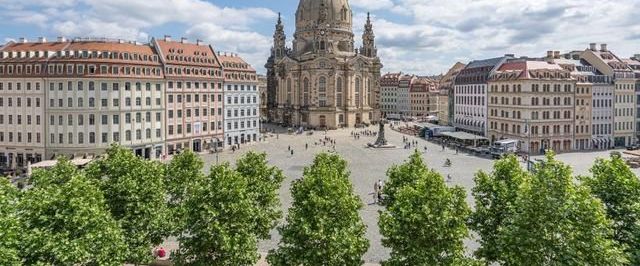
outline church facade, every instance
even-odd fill
[[[377,53],[372,25],[368,15],[362,39],[363,43],[359,49],[355,47],[352,26],[352,12],[347,0],[301,0],[296,13],[296,28],[292,48],[287,47],[283,24],[279,16],[274,35],[274,42],[270,57],[266,65],[268,82],[267,89],[267,97],[268,119],[272,122],[290,126],[301,126],[320,129],[334,129],[342,127],[353,127],[363,124],[375,123],[380,120],[379,100],[381,63]]]

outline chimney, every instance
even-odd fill
[[[607,45],[608,44],[604,43],[602,44],[601,45],[601,51],[603,52],[607,52]]]
[[[554,58],[559,59],[560,57],[560,51],[554,51]]]
[[[590,50],[592,51],[596,51],[596,43],[590,43]]]
[[[181,43],[183,44],[187,43],[187,38],[186,37],[182,37],[181,39]]]
[[[27,41],[24,37],[20,37],[22,38],[19,38],[19,43],[27,43]]]
[[[503,56],[508,57],[515,57],[515,55],[513,54],[506,54]]]
[[[66,38],[62,36],[59,36],[57,39],[58,42],[66,42]]]
[[[121,44],[125,43],[124,42],[124,40],[122,39],[118,39],[118,43]]]
[[[164,41],[167,42],[171,41],[171,36],[169,35],[164,35]]]
[[[45,37],[39,37],[38,40],[39,43],[46,43],[47,41]]]
[[[199,39],[198,40],[197,38],[196,43],[198,46],[202,45],[203,41]]]
[[[549,59],[553,58],[553,54],[554,52],[549,50],[548,49],[546,58]]]
[[[634,57],[635,60],[640,60],[640,54],[635,54]]]

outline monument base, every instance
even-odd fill
[[[398,148],[394,145],[388,144],[382,145],[378,145],[373,143],[369,143],[368,142],[367,147],[371,148],[382,149],[391,149]]]

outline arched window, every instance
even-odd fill
[[[319,105],[320,107],[324,107],[327,106],[326,84],[326,78],[324,77],[320,77],[319,80],[319,84],[318,89],[319,93],[318,95]]]
[[[305,106],[309,105],[309,82],[308,78],[304,78],[303,83],[303,102]]]
[[[343,82],[341,77],[339,77],[337,78],[336,89],[336,105],[338,106],[342,106],[343,104],[343,99],[342,101],[343,96],[342,91],[343,93]]]
[[[360,78],[356,78],[355,81],[355,103],[356,107],[359,107],[360,105],[360,101],[361,83]]]
[[[291,78],[287,79],[287,99],[286,97],[287,104],[291,104],[292,90]]]

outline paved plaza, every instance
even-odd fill
[[[366,205],[360,213],[367,227],[367,236],[370,241],[370,247],[364,258],[366,262],[376,263],[389,257],[389,251],[381,245],[381,237],[377,226],[379,206],[373,203],[373,183],[379,179],[386,180],[385,171],[392,165],[401,163],[408,158],[413,149],[408,150],[402,148],[402,134],[391,130],[387,127],[386,136],[390,143],[400,147],[395,149],[374,150],[365,147],[367,143],[375,141],[375,137],[361,136],[359,140],[354,140],[351,136],[352,129],[347,129],[328,131],[326,136],[336,139],[336,152],[340,154],[348,161],[351,172],[351,178],[355,191]],[[313,145],[325,136],[325,131],[317,131],[312,135],[291,135],[284,133],[267,137],[265,141],[249,146],[244,146],[238,151],[234,152],[228,151],[218,154],[209,154],[203,155],[206,170],[217,161],[222,162],[233,162],[244,153],[250,150],[266,152],[270,163],[282,169],[287,177],[280,191],[282,204],[285,211],[291,206],[290,184],[292,180],[300,178],[304,167],[311,164],[315,154],[324,151],[332,150],[331,146]],[[460,152],[457,156],[455,150],[447,149],[443,151],[440,145],[431,143],[419,138],[409,137],[410,141],[415,139],[419,143],[417,147],[422,153],[426,144],[428,151],[422,155],[429,167],[433,168],[444,176],[451,175],[452,179],[451,185],[459,185],[465,188],[468,193],[467,201],[472,207],[473,203],[470,192],[474,184],[473,179],[475,173],[480,170],[490,171],[493,163],[490,159],[481,158]],[[561,154],[557,157],[573,166],[575,174],[588,174],[588,170],[596,157],[607,157],[610,151],[600,151],[602,152]],[[265,253],[276,247],[279,240],[279,234],[274,229],[271,240],[263,241],[259,246],[260,252]],[[466,242],[470,250],[477,248],[476,242],[470,239]],[[452,167],[444,167],[444,161],[448,157],[452,162]],[[288,145],[295,151],[293,157],[288,150]],[[378,130],[373,125],[369,130]],[[309,145],[309,149],[305,151],[305,144]],[[355,131],[361,132],[363,128]],[[640,174],[637,169],[635,174]],[[538,156],[533,159],[542,157]]]

